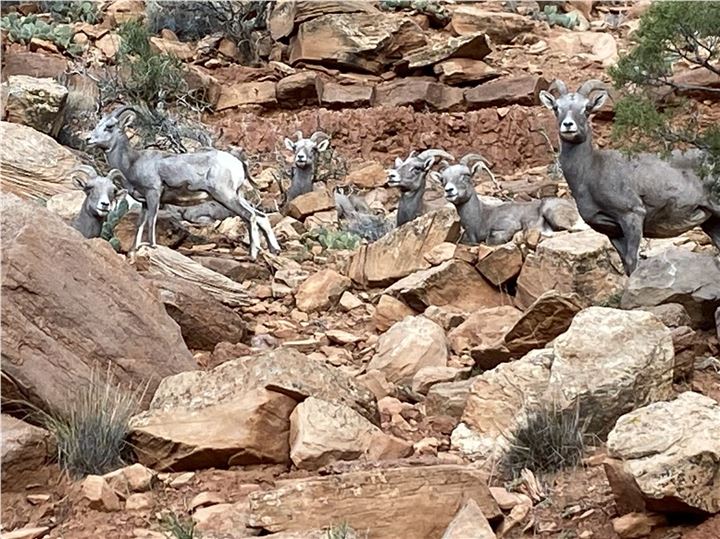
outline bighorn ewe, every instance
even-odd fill
[[[607,236],[621,257],[626,274],[630,275],[636,267],[640,242],[643,235],[652,238],[674,237],[699,225],[711,238],[713,243],[720,248],[720,202],[711,198],[710,184],[718,180],[717,176],[701,179],[694,168],[702,162],[702,153],[695,151],[682,153],[677,151],[671,159],[663,160],[659,155],[644,153],[629,158],[614,150],[600,150],[593,148],[589,116],[602,107],[608,96],[604,83],[597,80],[590,80],[581,85],[576,92],[569,92],[562,81],[556,79],[549,90],[540,92],[541,102],[554,112],[558,122],[560,137],[560,164],[581,216],[590,227]],[[553,90],[558,90],[558,96],[551,95]]]
[[[443,184],[446,198],[456,206],[464,231],[463,242],[472,244],[483,243],[497,245],[510,241],[517,232],[530,229],[537,229],[544,233],[556,230],[570,229],[577,223],[579,216],[572,202],[557,198],[549,198],[527,202],[507,202],[496,205],[484,203],[476,194],[473,179],[478,170],[484,169],[492,176],[484,158],[480,155],[471,153],[461,158],[458,165],[450,165],[443,161],[445,168],[440,172],[431,172],[431,177]]]
[[[100,237],[105,219],[111,210],[115,201],[125,195],[126,191],[122,187],[124,180],[122,173],[116,169],[111,170],[107,176],[99,176],[93,167],[86,165],[80,165],[71,171],[72,183],[86,194],[80,211],[71,223],[72,227],[76,229],[86,238],[95,238]],[[87,177],[84,179],[77,175],[78,171]]]
[[[284,138],[285,147],[294,153],[292,172],[292,180],[291,185],[286,194],[286,203],[300,195],[308,193],[313,190],[313,180],[318,157],[320,152],[326,151],[329,146],[330,140],[329,135],[319,131],[313,133],[309,139],[303,137],[302,131],[297,131],[296,134],[297,141],[293,141],[289,138]]]
[[[88,144],[102,148],[106,152],[108,163],[123,173],[126,181],[125,185],[132,197],[142,203],[134,247],[139,247],[145,226],[149,224],[150,245],[154,247],[156,243],[156,223],[158,211],[161,203],[190,206],[212,199],[239,216],[247,223],[250,241],[250,255],[255,260],[260,246],[258,228],[262,231],[272,252],[277,253],[280,249],[267,216],[247,202],[241,193],[241,188],[248,178],[246,167],[243,162],[227,152],[211,149],[183,154],[176,154],[155,150],[138,150],[131,147],[125,129],[136,114],[131,107],[123,106],[104,116],[89,136]]]
[[[387,220],[383,215],[375,215],[364,199],[351,193],[346,193],[339,189],[335,189],[335,201],[338,218],[343,224],[344,229],[357,235],[369,241],[374,241],[385,235],[392,227],[392,223]]]
[[[406,159],[396,158],[394,168],[387,170],[388,178],[387,183],[388,187],[397,187],[402,191],[397,212],[397,227],[416,218],[426,211],[423,200],[423,196],[425,192],[427,173],[433,165],[437,156],[452,160],[453,156],[443,150],[429,149],[417,154],[413,150]]]

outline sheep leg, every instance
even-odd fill
[[[618,219],[622,234],[620,237],[610,238],[611,242],[620,255],[626,275],[630,276],[636,268],[638,263],[638,255],[642,236],[644,215],[636,213],[629,213]]]
[[[249,214],[254,215],[256,224],[265,237],[272,253],[277,254],[281,251],[280,246],[275,236],[267,216],[262,212],[256,209],[243,198],[238,198],[238,202]]]
[[[156,241],[156,225],[159,209],[161,197],[157,191],[151,191],[147,193],[146,200],[148,208],[149,234],[150,247],[154,248],[157,246]]]
[[[240,196],[236,196],[226,195],[223,190],[212,186],[208,186],[207,191],[215,201],[219,203],[230,211],[239,216],[245,222],[248,229],[250,248],[250,256],[252,260],[255,260],[259,251],[259,241],[258,220],[255,209]]]
[[[134,244],[132,250],[135,251],[139,248],[142,242],[142,238],[145,226],[147,221],[148,215],[147,208],[145,203],[141,204],[141,208],[136,226],[136,234]]]

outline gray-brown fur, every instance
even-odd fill
[[[176,154],[155,150],[137,150],[130,145],[125,129],[134,117],[134,111],[128,107],[120,107],[108,115],[104,116],[89,136],[88,141],[90,145],[102,148],[106,153],[109,165],[119,170],[125,175],[127,189],[132,197],[142,203],[134,247],[140,246],[145,226],[149,225],[150,246],[155,246],[157,214],[161,203],[188,206],[213,199],[243,219],[248,225],[251,258],[255,259],[260,247],[258,227],[264,235],[271,251],[279,252],[280,248],[266,215],[249,204],[242,195],[241,188],[248,179],[242,162],[230,153],[212,149],[183,154]]]
[[[289,138],[284,138],[284,143],[287,149],[293,152],[293,158],[292,177],[291,184],[286,194],[286,203],[300,195],[308,193],[313,190],[313,181],[317,164],[319,153],[325,151],[329,147],[330,137],[325,133],[318,131],[314,133],[308,138],[303,137],[302,131],[296,131],[296,142]]]
[[[641,237],[658,238],[674,237],[699,225],[711,238],[716,247],[720,248],[720,203],[711,197],[710,184],[719,180],[716,175],[703,179],[697,174],[697,167],[705,159],[701,151],[676,152],[667,160],[655,154],[642,153],[630,158],[615,150],[600,150],[593,147],[589,116],[601,108],[608,96],[602,81],[589,80],[575,92],[569,92],[562,81],[555,81],[551,89],[540,93],[541,102],[554,113],[558,121],[560,136],[560,164],[583,220],[592,228],[608,237],[620,255],[627,275],[632,274],[637,264]],[[557,97],[552,94],[553,89],[558,91]]]
[[[423,198],[426,188],[427,175],[438,156],[453,160],[453,156],[442,150],[430,149],[417,154],[414,150],[405,160],[396,157],[394,168],[387,170],[388,177],[387,182],[388,187],[396,187],[400,189],[401,193],[397,211],[397,226],[401,226],[423,214],[426,210]]]
[[[95,238],[100,237],[103,225],[116,200],[124,196],[125,192],[122,186],[124,181],[121,172],[115,169],[111,170],[107,176],[99,176],[93,167],[82,165],[71,171],[72,183],[86,194],[85,199],[79,212],[70,225],[76,229],[86,238]]]
[[[510,241],[517,232],[537,229],[544,233],[573,228],[580,218],[572,202],[557,198],[549,198],[527,202],[507,202],[496,205],[484,203],[476,194],[473,178],[479,169],[489,170],[484,159],[479,154],[467,154],[455,165],[446,164],[441,173],[431,172],[433,179],[442,183],[445,190],[446,199],[456,206],[464,232],[462,242],[472,244],[485,243],[491,245],[497,245]]]

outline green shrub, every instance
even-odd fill
[[[163,530],[169,533],[177,539],[197,539],[198,537],[195,531],[195,522],[190,518],[184,518],[173,512],[167,512],[160,517],[160,525]]]
[[[345,230],[336,230],[324,228],[318,228],[310,231],[304,235],[305,239],[315,241],[321,245],[325,250],[354,250],[359,245],[361,238],[357,235]]]
[[[643,15],[632,46],[609,71],[616,87],[623,90],[624,97],[616,103],[613,130],[614,139],[628,151],[651,150],[666,153],[678,146],[693,146],[707,151],[710,158],[709,168],[698,172],[705,174],[718,167],[720,160],[720,127],[715,123],[701,124],[697,117],[697,107],[691,100],[678,98],[673,92],[701,91],[705,93],[720,93],[720,89],[688,85],[674,79],[673,67],[679,60],[698,67],[699,71],[706,70],[713,76],[720,75],[720,68],[717,63],[720,56],[720,3],[709,1],[674,1],[670,2],[654,2]],[[720,198],[720,180],[714,185]]]
[[[536,473],[551,473],[579,464],[584,454],[586,443],[589,437],[587,433],[587,421],[580,420],[579,405],[564,409],[555,403],[545,403],[530,410],[526,421],[511,435],[511,446],[500,464],[500,469],[510,477],[515,478],[519,476],[521,471],[526,468]]]
[[[49,12],[55,20],[66,23],[79,22],[86,22],[91,24],[95,24],[99,22],[101,17],[98,7],[98,2],[87,0],[53,0],[41,2],[41,6],[43,10]]]
[[[129,431],[129,420],[137,411],[143,394],[139,389],[131,390],[118,385],[109,371],[104,377],[94,370],[86,383],[74,388],[74,394],[66,413],[48,413],[36,410],[39,422],[54,435],[57,445],[57,457],[59,465],[73,476],[78,477],[90,474],[102,475],[123,466],[131,452],[126,440]]]
[[[26,16],[21,16],[16,13],[11,13],[0,19],[0,28],[8,32],[8,37],[11,42],[15,42],[23,44],[28,44],[34,38],[41,39],[52,43],[72,55],[79,55],[83,48],[73,42],[74,31],[71,26],[63,24],[57,24],[45,22],[33,14]]]
[[[334,525],[327,529],[326,534],[326,539],[355,539],[357,535],[354,529],[347,524],[348,523],[344,521],[340,523],[335,525]]]
[[[101,238],[102,238],[109,242],[116,251],[120,251],[120,244],[118,239],[114,235],[114,229],[121,219],[129,210],[129,206],[126,198],[124,196],[121,201],[114,206],[113,210],[108,215],[102,227],[101,234]]]

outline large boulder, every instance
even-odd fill
[[[464,58],[472,60],[483,60],[491,51],[490,45],[486,35],[482,33],[477,33],[464,36],[454,37],[435,36],[433,40],[423,47],[416,49],[404,56],[402,64],[410,70],[416,70],[431,67],[439,62],[453,58]]]
[[[457,259],[451,259],[437,266],[411,274],[395,283],[386,289],[384,293],[397,297],[415,310],[423,311],[430,306],[447,306],[465,312],[472,312],[481,308],[499,306],[509,302],[503,294],[491,285],[467,262]]]
[[[167,312],[179,325],[186,344],[190,349],[212,351],[219,342],[240,343],[246,335],[246,325],[239,314],[194,284],[175,277],[163,276],[154,278],[150,280],[160,292],[160,298],[164,305]]]
[[[458,6],[453,12],[450,26],[455,33],[461,35],[484,33],[495,43],[509,43],[519,34],[530,31],[534,26],[533,20],[520,14],[498,11],[490,11],[471,4]]]
[[[395,60],[402,57],[403,53],[418,48],[426,43],[426,38],[418,25],[408,18],[397,18],[376,11],[372,13],[357,12],[353,13],[327,14],[314,18],[300,24],[296,35],[290,40],[289,59],[292,64],[303,63],[319,63],[327,66],[380,74]]]
[[[409,106],[419,110],[431,109],[437,111],[452,111],[462,109],[463,99],[463,91],[436,81],[430,78],[418,77],[407,77],[379,84],[375,89],[375,104],[379,106],[396,107]]]
[[[496,536],[491,527],[488,521],[474,500],[470,499],[463,505],[445,531],[441,539],[496,539]]]
[[[76,393],[78,384],[89,379],[93,371],[111,369],[120,384],[148,384],[147,403],[162,378],[195,368],[195,363],[183,340],[179,327],[167,314],[154,289],[118,256],[105,240],[86,240],[58,217],[36,204],[24,201],[12,195],[1,195],[1,207],[3,323],[2,399],[24,399],[43,409],[64,410]]]
[[[9,122],[21,124],[34,128],[43,133],[50,135],[56,130],[59,114],[68,95],[68,89],[51,78],[37,78],[21,75],[9,76],[7,81],[2,84],[2,107],[4,111],[4,119]]]
[[[47,463],[54,452],[54,443],[49,432],[44,429],[34,426],[6,414],[1,414],[0,434],[2,438],[1,451],[1,457],[2,487],[4,491],[14,488],[16,483],[26,474],[26,478]]]
[[[544,293],[551,290],[563,293],[576,293],[583,306],[604,303],[612,303],[618,301],[623,292],[626,280],[619,257],[606,236],[591,230],[575,233],[565,233],[546,239],[539,244],[535,253],[528,254],[518,279],[516,302],[523,310]]]
[[[367,366],[368,370],[376,369],[384,373],[388,381],[403,384],[410,385],[415,374],[424,367],[441,367],[446,366],[448,352],[445,334],[442,328],[434,322],[424,317],[418,316],[409,316],[394,325],[378,339],[376,354]]]
[[[549,388],[557,396],[568,402],[578,401],[592,407],[580,411],[592,417],[589,426],[595,433],[606,434],[619,416],[641,405],[665,399],[672,395],[674,352],[671,333],[657,317],[644,311],[625,311],[601,307],[591,307],[576,315],[567,331],[555,339],[553,346],[554,359],[552,364]]]
[[[374,539],[396,537],[417,538],[440,537],[464,502],[473,499],[490,523],[498,523],[501,513],[487,486],[487,476],[482,472],[464,465],[435,465],[397,468],[351,472],[335,475],[276,481],[274,489],[254,492],[249,495],[250,514],[249,521],[250,526],[273,532],[313,530],[319,522],[337,522],[343,520],[354,529],[363,531],[363,537]]]
[[[453,445],[464,453],[477,458],[501,457],[512,441],[511,433],[525,424],[530,414],[542,404],[560,409],[578,408],[581,422],[594,434],[605,437],[620,416],[640,406],[667,398],[671,395],[674,360],[672,337],[669,330],[653,314],[642,311],[626,311],[592,306],[576,315],[567,331],[555,339],[551,348],[532,351],[521,359],[503,364],[478,376],[472,384],[460,425],[453,431]]]
[[[365,456],[371,458],[400,458],[412,452],[412,445],[384,433],[376,426],[355,411],[345,405],[327,402],[310,396],[295,408],[290,417],[290,457],[295,466],[302,469],[315,469],[338,460],[353,460]]]
[[[282,40],[290,36],[295,32],[297,25],[307,21],[324,15],[346,13],[361,13],[378,14],[377,9],[371,4],[360,0],[324,1],[320,2],[304,0],[277,3],[273,8],[268,20],[268,25],[272,38],[277,41]]]
[[[640,261],[637,268],[630,277],[621,301],[621,306],[628,309],[650,307],[668,303],[675,303],[683,305],[690,316],[694,327],[702,329],[711,329],[714,325],[713,315],[720,305],[720,261],[711,254],[694,253],[682,248],[670,248],[660,254]]]
[[[448,340],[453,351],[457,354],[467,351],[471,348],[478,346],[485,348],[494,348],[502,345],[505,336],[522,316],[522,312],[511,306],[501,306],[482,309],[474,312],[467,319],[448,334]]]
[[[174,470],[274,462],[289,462],[290,415],[298,402],[310,397],[348,406],[374,424],[380,423],[374,394],[340,371],[308,358],[295,350],[280,348],[260,355],[229,360],[210,371],[185,373],[166,378],[157,389],[149,410],[132,419],[132,437],[141,462],[153,468]]]
[[[336,304],[339,300],[341,296],[349,287],[351,283],[348,278],[331,269],[327,269],[316,273],[305,280],[299,287],[295,295],[295,299],[298,309],[304,312],[311,312],[328,309]]]
[[[0,146],[0,163],[3,172],[0,176],[1,191],[13,193],[25,198],[46,199],[54,195],[73,190],[68,176],[70,171],[81,163],[78,158],[69,150],[59,144],[49,136],[27,126],[6,122],[0,122],[0,138],[3,142]]]
[[[439,244],[446,242],[454,242],[459,238],[460,228],[459,218],[454,208],[443,208],[436,211],[428,213],[403,225],[371,244],[363,244],[349,262],[348,276],[356,283],[367,286],[386,286],[403,277],[420,270],[430,268],[431,264],[426,260],[425,255]]]
[[[618,508],[623,513],[638,507],[648,511],[667,512],[720,513],[720,404],[713,399],[693,392],[684,392],[672,401],[654,403],[622,416],[608,436],[608,459],[605,464],[607,474],[616,497]]]
[[[537,103],[540,91],[545,90],[549,87],[549,82],[542,77],[534,75],[521,75],[519,76],[500,78],[487,82],[466,90],[464,96],[468,109],[474,109],[515,105],[532,106]]]

